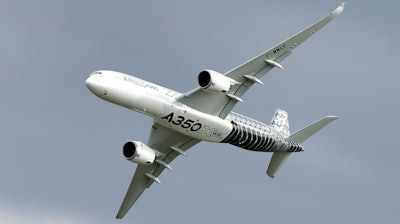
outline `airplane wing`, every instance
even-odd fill
[[[154,181],[160,183],[159,176],[165,168],[172,170],[169,164],[179,155],[185,155],[185,151],[187,150],[199,142],[199,140],[194,139],[173,131],[157,123],[153,123],[151,132],[148,143],[147,145],[158,152],[159,152],[154,163],[150,165],[138,165],[127,192],[116,217],[119,219],[123,218],[136,201],[144,191],[145,189],[150,187]]]
[[[241,96],[255,83],[263,84],[259,79],[274,67],[283,68],[280,62],[292,53],[292,50],[298,46],[307,39],[331,21],[344,10],[344,3],[341,3],[338,8],[322,19],[309,27],[272,48],[264,52],[260,55],[224,74],[234,80],[239,84],[233,85],[227,93],[214,93],[208,92],[200,88],[195,89],[185,94],[177,100],[199,111],[224,118],[229,114],[238,101],[242,101]]]

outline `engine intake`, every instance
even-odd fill
[[[205,70],[201,72],[200,72],[198,76],[198,82],[201,88],[208,91],[213,92],[224,92],[222,93],[228,92],[231,86],[232,85],[236,83],[234,80],[215,71],[209,70]]]
[[[146,145],[140,142],[136,141],[127,141],[123,146],[123,154],[127,160],[128,160],[135,163],[143,165],[149,165],[153,163],[155,159],[155,151]]]

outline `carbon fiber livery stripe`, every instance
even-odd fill
[[[303,148],[298,144],[293,143],[289,142],[279,133],[271,126],[252,119],[236,113],[230,113],[227,119],[229,119],[232,124],[232,130],[228,136],[221,142],[228,143],[240,147],[244,149],[253,151],[272,152],[296,152],[303,151]]]

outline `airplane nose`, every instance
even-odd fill
[[[115,84],[114,78],[112,77],[106,76],[103,71],[97,71],[99,72],[94,72],[86,79],[85,83],[87,87],[92,93],[101,98],[103,98],[109,95],[110,91],[112,92]]]
[[[85,83],[87,87],[90,91],[96,95],[98,95],[101,91],[101,86],[99,82],[98,77],[95,76],[97,75],[92,75],[86,79]]]
[[[87,78],[85,82],[86,85],[88,89],[91,89],[89,90],[93,89],[95,81],[94,79],[96,79],[92,76],[91,76]]]

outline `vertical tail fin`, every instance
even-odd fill
[[[275,112],[273,117],[271,121],[271,125],[280,133],[285,137],[285,138],[290,136],[290,131],[289,126],[288,115],[286,111],[279,109],[278,108]]]
[[[290,136],[290,130],[289,125],[288,114],[286,111],[279,109],[278,108],[275,112],[271,121],[271,125],[280,133],[286,138]],[[267,175],[274,179],[275,175],[287,159],[289,157],[290,153],[284,152],[274,152],[267,170]]]
[[[303,142],[327,125],[339,117],[333,116],[328,116],[324,118],[307,126],[304,128],[289,136],[285,139],[293,143],[301,143]],[[274,152],[267,170],[267,175],[274,179],[276,174],[282,166],[287,159],[291,153],[289,152]],[[277,116],[278,111],[278,109],[274,116],[273,120],[272,125],[274,125],[274,121]],[[287,112],[284,113],[279,113],[284,115],[287,119]],[[282,128],[282,124],[280,127],[279,125],[275,128]],[[289,127],[287,121],[287,128]]]

